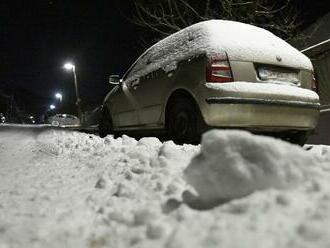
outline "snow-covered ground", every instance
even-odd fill
[[[116,139],[110,136],[103,139],[90,134],[43,128],[0,128],[0,247],[151,247],[291,247],[330,247],[330,146],[305,146],[304,149],[272,138],[255,136],[242,131],[211,131],[205,134],[201,146],[184,145],[179,146],[170,141],[162,144],[157,138],[144,138],[138,141],[126,136]]]

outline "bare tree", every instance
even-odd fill
[[[284,39],[288,40],[296,36],[299,23],[297,22],[298,12],[290,0],[280,0],[276,1],[272,0],[207,0],[203,1],[183,0],[160,0],[156,1],[148,0],[137,0],[133,2],[135,12],[134,17],[130,19],[132,23],[148,29],[159,35],[159,38],[161,38],[197,22],[210,19],[219,19],[239,21],[255,25],[269,30]]]

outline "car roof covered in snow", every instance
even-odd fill
[[[128,71],[126,78],[136,78],[147,74],[157,69],[162,68],[167,72],[176,68],[176,63],[184,59],[202,54],[227,53],[230,60],[245,61],[252,61],[258,63],[273,64],[297,68],[300,69],[312,70],[312,65],[309,59],[299,51],[283,40],[266,30],[255,26],[238,22],[222,20],[210,20],[195,24],[177,32],[156,43],[143,53]],[[275,59],[279,56],[282,58],[280,62]]]

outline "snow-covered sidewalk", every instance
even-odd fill
[[[245,132],[233,131],[211,131],[205,135],[201,146],[184,145],[179,146],[170,141],[162,144],[157,138],[144,138],[138,141],[126,136],[116,139],[109,136],[103,139],[93,135],[59,130],[16,128],[0,130],[0,247],[208,247],[330,247],[330,148],[326,146],[305,146],[305,149],[271,138],[255,136]]]

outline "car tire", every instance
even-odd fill
[[[309,136],[309,132],[301,131],[302,132],[298,132],[290,135],[289,138],[289,142],[295,144],[302,146],[305,144]]]
[[[187,143],[196,144],[200,142],[201,135],[202,131],[200,127],[201,120],[202,120],[200,112],[195,103],[187,97],[177,97],[170,102],[169,108],[167,112],[167,131],[169,136],[168,138],[173,140],[175,143],[180,144]]]
[[[109,111],[105,108],[103,108],[99,121],[99,125],[98,128],[99,132],[99,136],[102,138],[106,137],[108,134],[112,134],[113,132],[113,127],[111,115]]]

